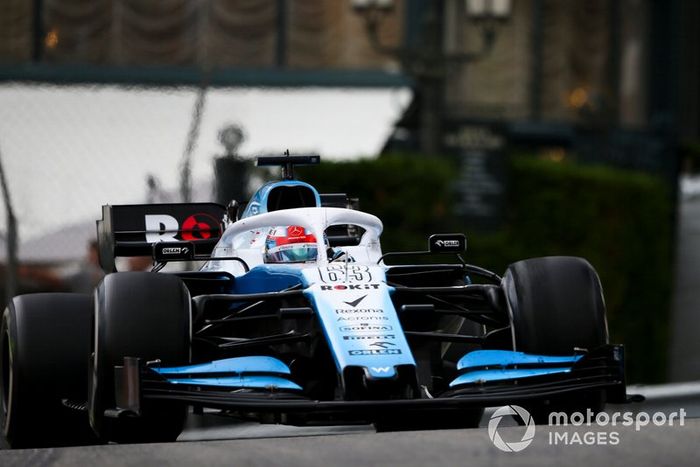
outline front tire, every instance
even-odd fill
[[[95,443],[96,439],[89,425],[87,413],[67,406],[72,405],[78,407],[87,399],[87,366],[90,349],[91,333],[92,299],[89,295],[47,293],[19,296],[14,298],[3,313],[0,329],[0,389],[2,432],[7,447],[22,448],[79,445]]]
[[[514,350],[528,353],[546,355],[573,355],[576,349],[592,350],[608,343],[609,339],[602,288],[596,270],[583,258],[558,256],[524,260],[510,265],[504,276],[502,284],[511,317]],[[568,413],[579,412],[586,413],[587,408],[597,413],[603,410],[605,402],[604,390],[590,390],[547,400],[540,404],[527,406],[537,423],[547,423],[549,413],[562,411]]]
[[[503,287],[511,315],[514,350],[529,353],[549,355],[572,355],[575,348],[592,349],[608,343],[608,334],[604,300],[599,278],[593,267],[585,259],[574,257],[560,257],[556,256],[524,260],[510,265],[503,279]]]
[[[91,371],[88,406],[91,426],[104,441],[129,442],[163,442],[174,441],[183,429],[187,407],[180,403],[168,401],[142,401],[141,416],[134,418],[109,418],[104,415],[105,410],[115,408],[114,366],[123,364],[123,357],[138,357],[144,362],[158,359],[165,365],[184,365],[190,362],[191,320],[191,302],[189,292],[180,279],[173,275],[144,272],[124,272],[107,275],[97,290],[94,330],[94,349],[91,359]]]

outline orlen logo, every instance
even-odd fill
[[[461,243],[457,240],[438,240],[434,243],[439,247],[458,248],[459,248]]]
[[[350,284],[346,285],[321,285],[320,287],[322,291],[339,290],[376,290],[380,288],[380,284]]]
[[[146,242],[152,243],[183,240],[187,241],[208,239],[213,237],[219,237],[221,233],[219,223],[215,218],[208,214],[204,213],[196,213],[186,218],[180,228],[178,221],[175,217],[165,214],[145,215]]]
[[[171,255],[188,254],[190,250],[186,247],[166,247],[161,250],[161,254],[167,255]]]

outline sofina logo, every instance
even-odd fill
[[[534,421],[527,410],[517,405],[502,406],[494,412],[489,421],[488,428],[488,433],[491,440],[496,447],[502,451],[507,452],[520,452],[529,446],[534,439],[536,428]],[[504,416],[509,416],[520,417],[522,423],[526,428],[525,432],[520,441],[512,442],[505,442],[500,435],[498,431],[499,424]]]

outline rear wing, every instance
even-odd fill
[[[115,256],[152,256],[154,252],[154,245],[161,242],[186,242],[194,247],[193,256],[210,255],[223,232],[223,220],[226,210],[224,206],[214,203],[180,203],[176,204],[113,205],[103,205],[102,210],[102,219],[97,221],[97,233],[100,264],[103,270],[108,273],[115,271]]]

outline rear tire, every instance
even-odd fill
[[[573,355],[576,348],[592,350],[608,343],[608,333],[604,301],[600,281],[594,268],[584,259],[575,257],[546,257],[525,260],[510,265],[503,279],[503,288],[511,315],[514,350],[527,353],[547,355]],[[547,423],[549,413],[555,411],[586,413],[587,408],[597,413],[603,410],[605,401],[603,390],[592,390],[565,397],[552,398],[543,403],[527,407],[538,424]]]
[[[0,329],[0,389],[2,432],[5,444],[13,448],[46,447],[92,444],[97,440],[89,426],[87,412],[68,408],[62,401],[67,400],[78,406],[87,400],[87,367],[91,336],[92,297],[88,295],[47,293],[19,296],[14,298],[3,313]]]
[[[185,422],[187,406],[178,402],[164,401],[142,401],[140,418],[109,418],[104,415],[105,410],[115,408],[114,366],[123,364],[123,357],[138,357],[144,362],[158,359],[165,365],[184,365],[190,362],[191,304],[189,292],[180,279],[173,275],[144,272],[124,272],[107,275],[97,290],[94,333],[94,349],[91,359],[91,375],[89,383],[89,412],[91,425],[100,438],[106,441],[127,442],[163,442],[174,441],[182,431]]]

